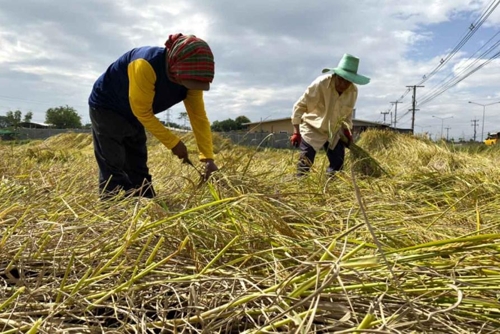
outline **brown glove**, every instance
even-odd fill
[[[178,157],[180,159],[184,160],[188,158],[188,153],[187,149],[185,145],[182,141],[178,141],[180,142],[175,146],[172,149],[172,153]]]
[[[204,180],[208,180],[212,174],[213,173],[218,170],[218,168],[214,162],[213,160],[209,159],[205,161],[205,165]]]

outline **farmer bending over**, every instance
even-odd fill
[[[322,71],[325,75],[320,76],[308,87],[304,93],[294,105],[292,116],[292,123],[294,127],[294,131],[290,139],[293,146],[301,149],[298,165],[298,176],[302,176],[309,171],[314,162],[317,151],[324,147],[329,161],[327,173],[333,174],[343,168],[345,153],[345,146],[349,146],[352,142],[352,135],[350,130],[352,126],[352,114],[357,98],[358,88],[353,84],[365,85],[371,80],[367,77],[357,74],[359,59],[349,54],[345,54],[336,68],[327,68]],[[342,131],[348,142],[340,141],[340,135]]]
[[[213,160],[214,156],[210,125],[204,106],[203,91],[208,91],[214,76],[214,59],[211,50],[205,41],[192,35],[170,35],[164,47],[141,47],[130,50],[115,61],[96,81],[89,98],[90,114],[95,155],[99,168],[99,185],[101,198],[110,198],[121,189],[132,195],[153,198],[155,194],[147,164],[146,129],[179,158],[184,161],[188,159],[187,148],[178,136],[169,131],[154,115],[173,106],[182,101],[186,109],[200,153],[200,160],[205,162],[205,177],[207,178],[218,169]]]

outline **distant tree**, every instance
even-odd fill
[[[31,122],[33,115],[34,114],[30,111],[28,112],[24,115],[23,122],[29,123],[30,122]]]
[[[211,126],[211,130],[215,132],[221,132],[220,121],[216,120],[212,122]]]
[[[10,123],[7,117],[8,116],[0,116],[0,128],[6,128],[10,126]]]
[[[186,128],[186,124],[188,117],[188,113],[186,112],[180,112],[178,119],[181,120],[183,120],[184,126],[184,128]]]
[[[221,131],[226,132],[234,131],[239,129],[239,125],[237,124],[235,120],[229,118],[220,122],[220,125]]]
[[[211,127],[212,131],[217,132],[227,132],[241,130],[246,126],[242,125],[245,123],[249,123],[251,122],[247,117],[243,116],[238,116],[235,120],[231,119],[230,118],[222,121],[213,121]]]
[[[245,116],[239,116],[237,117],[236,117],[235,121],[237,124],[240,130],[244,128],[243,124],[245,123],[249,123],[252,121]]]
[[[11,126],[15,128],[18,128],[20,123],[21,123],[22,113],[20,110],[15,110],[17,111],[8,111],[6,114],[7,121],[9,124],[9,126]]]
[[[227,130],[226,131],[227,122],[221,121],[215,120],[217,121],[212,122],[211,129],[212,131],[217,132],[226,132]]]
[[[82,126],[81,122],[81,118],[78,114],[75,109],[66,105],[67,106],[62,106],[54,108],[49,108],[46,112],[46,116],[45,123],[51,124],[57,128],[63,129],[72,128],[81,128]]]

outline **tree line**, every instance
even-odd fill
[[[90,124],[82,125],[81,117],[73,107],[67,105],[47,109],[45,116],[45,124],[49,125],[54,128],[63,129],[90,128]],[[8,111],[4,116],[0,115],[0,128],[11,128],[16,129],[21,127],[22,123],[31,123],[34,114],[30,111],[24,114],[19,110],[14,111]],[[211,130],[215,132],[228,132],[241,130],[245,128],[243,124],[252,122],[245,116],[239,116],[234,119],[229,118],[222,121],[215,120],[211,125]],[[188,117],[187,112],[181,112],[178,119],[183,121],[183,124],[179,124],[172,122],[167,123],[162,121],[163,124],[169,127],[184,129],[189,129],[186,123],[187,123]]]
[[[45,123],[55,128],[61,129],[82,128],[81,117],[74,108],[66,105],[67,106],[63,106],[47,109],[45,116]],[[22,123],[31,123],[34,114],[30,111],[24,114],[19,110],[14,111],[8,111],[4,116],[0,116],[0,128],[12,128],[16,129],[20,127]]]
[[[242,130],[246,127],[243,124],[252,122],[245,116],[239,116],[234,119],[229,118],[222,121],[215,120],[211,125],[211,130],[215,132],[228,132]],[[189,126],[187,124],[188,118],[188,112],[180,112],[178,119],[183,121],[183,124],[179,124],[172,122],[166,122],[162,121],[163,124],[169,127],[184,129],[189,129]]]
[[[211,126],[212,131],[217,132],[228,132],[242,130],[246,127],[243,124],[252,122],[245,116],[239,116],[234,119],[234,120],[230,118],[227,119],[222,121],[214,121]]]

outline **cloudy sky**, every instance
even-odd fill
[[[216,64],[216,75],[211,90],[204,95],[210,121],[237,117],[243,115],[253,121],[289,117],[294,103],[324,67],[335,67],[345,52],[361,58],[359,72],[373,79],[369,85],[359,87],[356,119],[392,122],[397,100],[397,127],[410,128],[412,92],[406,86],[421,85],[417,90],[417,109],[415,119],[415,132],[429,132],[435,137],[442,136],[472,138],[476,129],[477,140],[482,136],[483,106],[468,103],[488,104],[500,101],[499,81],[500,59],[496,59],[500,50],[500,0],[359,0],[353,1],[323,0],[215,0],[211,1],[201,0],[0,0],[0,116],[10,110],[33,111],[35,121],[44,122],[47,108],[68,105],[78,110],[84,123],[89,122],[87,100],[93,82],[117,57],[134,47],[148,45],[162,46],[168,35],[179,32],[196,35],[206,40],[214,52]],[[484,132],[500,130],[500,103],[485,107]],[[182,103],[171,110],[171,120],[175,121],[183,108]],[[166,112],[157,116],[166,120]]]

